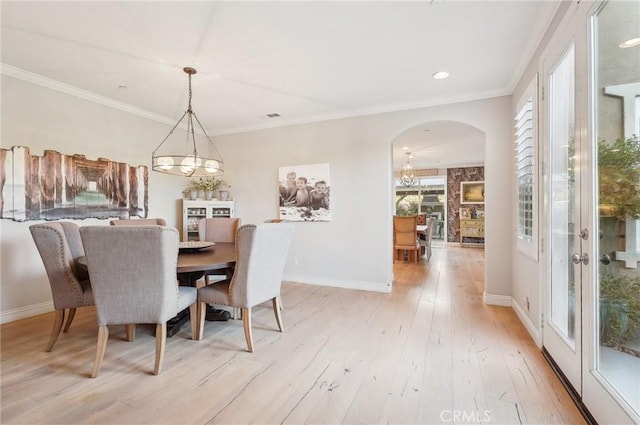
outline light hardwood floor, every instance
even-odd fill
[[[283,287],[285,333],[278,333],[270,302],[253,310],[255,353],[247,353],[241,321],[207,322],[203,341],[191,341],[188,325],[167,342],[164,368],[159,376],[152,376],[155,346],[152,326],[139,325],[135,342],[126,342],[124,327],[113,327],[100,374],[96,379],[89,379],[96,344],[97,330],[93,309],[80,309],[69,333],[62,334],[51,353],[45,353],[53,313],[2,325],[1,330],[1,424],[224,424],[228,423],[397,424],[484,423],[515,424],[584,424],[584,420],[511,309],[484,305],[482,301],[484,250],[451,247],[434,250],[430,263],[396,263],[393,293],[387,294],[287,283]]]

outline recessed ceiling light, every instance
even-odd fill
[[[620,44],[619,45],[620,48],[627,48],[634,47],[640,45],[640,38],[635,38],[623,42]]]
[[[449,73],[445,71],[441,71],[433,74],[433,78],[436,79],[444,79],[448,77],[449,75]]]
[[[403,146],[402,149],[403,150],[407,150],[410,149],[406,146]]]

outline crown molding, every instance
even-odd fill
[[[147,119],[171,126],[176,124],[176,120],[156,114],[146,110],[96,94],[92,92],[55,80],[6,64],[0,62],[0,74],[8,76],[50,89],[58,91],[94,103],[112,108]]]

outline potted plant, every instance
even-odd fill
[[[213,198],[214,191],[218,189],[222,185],[226,183],[221,178],[213,177],[207,177],[203,178],[201,177],[197,179],[190,180],[188,184],[188,189],[190,192],[191,199],[201,198],[208,200],[214,199]],[[193,192],[198,192],[195,198]]]
[[[636,137],[625,139],[619,139],[610,144],[603,140],[599,142],[598,149],[599,193],[600,197],[599,204],[601,215],[613,217],[623,221],[628,217],[635,219],[640,218],[640,139]]]

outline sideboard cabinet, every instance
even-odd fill
[[[475,245],[484,246],[484,239],[485,235],[484,230],[484,219],[460,219],[460,241],[462,245]]]

